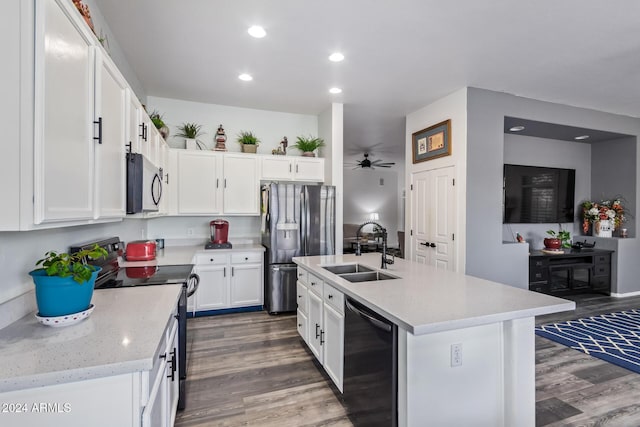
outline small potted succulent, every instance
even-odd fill
[[[302,156],[315,157],[314,151],[319,148],[325,145],[323,139],[321,138],[310,136],[307,137],[303,136],[298,136],[296,143],[292,146],[302,152]]]
[[[96,245],[92,248],[83,250],[73,254],[63,253],[52,251],[46,252],[44,258],[37,261],[36,266],[42,266],[30,272],[36,288],[36,299],[40,317],[52,317],[63,316],[80,312],[89,308],[96,278],[100,268],[86,263],[86,258],[97,259],[108,255],[105,249]]]
[[[149,116],[154,125],[158,130],[164,139],[166,140],[169,134],[169,129],[164,122],[162,116],[157,110],[153,110],[153,111]]]
[[[197,139],[197,138],[205,133],[201,131],[202,125],[188,122],[178,126],[178,133],[174,136],[185,138],[185,148],[190,149],[202,149],[201,144]]]
[[[252,132],[248,131],[241,131],[237,137],[237,142],[241,144],[242,148],[242,152],[249,153],[257,153],[257,147],[260,143],[260,141]]]

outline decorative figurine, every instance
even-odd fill
[[[285,156],[286,154],[286,150],[288,145],[288,141],[286,136],[284,136],[283,141],[282,140],[280,144],[282,147],[282,151]]]
[[[217,151],[227,151],[227,149],[225,143],[227,138],[223,128],[221,124],[220,124],[215,135],[215,140],[216,144],[214,150]]]

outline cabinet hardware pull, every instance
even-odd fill
[[[302,295],[298,295],[298,298],[302,298]]]
[[[226,267],[224,267],[223,272],[223,277],[226,277]]]
[[[294,172],[298,173],[299,171],[298,164],[296,164],[296,171]]]
[[[311,285],[314,286],[316,285],[316,282],[311,282]]]
[[[227,188],[227,181],[225,177],[224,182],[224,188]]]
[[[220,179],[216,178],[216,188],[219,188],[219,180]]]
[[[162,359],[166,359],[166,355],[167,357],[166,353],[159,355],[159,358]]]
[[[245,260],[248,260],[248,257],[245,257]]]
[[[231,275],[233,278],[234,274],[234,267],[231,267]]]
[[[139,134],[139,137],[144,139],[144,123],[140,123],[142,124],[139,124],[139,126],[141,130],[141,134]]]
[[[166,183],[168,186],[169,182],[169,175],[170,174],[166,173]]]
[[[171,374],[166,376],[168,377],[166,378],[170,378],[172,382],[175,380],[176,364],[176,349],[174,348],[170,354],[172,355],[172,359],[166,363],[171,363]]]
[[[425,243],[421,243],[419,244],[427,247],[429,247],[430,243],[428,242],[423,242]]]
[[[93,137],[93,139],[98,141],[98,144],[102,144],[102,121],[102,117],[99,117],[98,120],[93,122],[93,123],[98,125],[98,135],[97,137]]]
[[[302,323],[301,325],[299,322],[298,327],[302,327]]]
[[[212,258],[211,257],[210,262],[213,262],[214,260],[214,258]]]
[[[316,339],[318,339],[320,335],[319,334],[318,330],[320,325],[316,323]]]
[[[324,331],[321,330],[320,335],[320,345],[323,345],[325,341],[324,340]]]
[[[333,297],[332,293],[331,295],[330,293],[328,296],[329,299],[332,299]]]
[[[143,139],[146,141],[148,141],[148,134],[147,129],[148,131],[148,126],[145,124],[143,124]]]
[[[131,154],[132,152],[132,143],[130,140],[128,144],[125,144],[125,146],[128,150],[128,153]]]
[[[430,247],[433,248],[437,247],[436,246],[435,243],[431,242],[433,243],[430,243]]]

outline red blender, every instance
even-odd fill
[[[228,243],[228,238],[229,222],[225,220],[220,219],[216,219],[212,221],[211,220],[210,224],[211,241],[205,245],[205,249],[229,249],[233,247],[229,241]]]

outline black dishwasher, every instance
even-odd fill
[[[388,320],[357,302],[347,297],[345,315],[344,368],[343,399],[348,409],[349,416],[354,426],[384,427],[397,427],[397,326]]]

